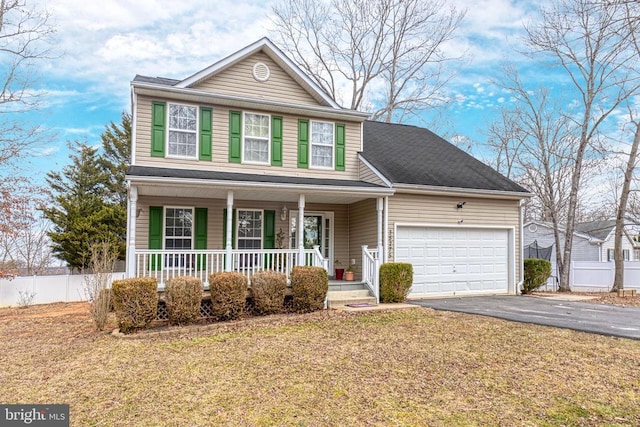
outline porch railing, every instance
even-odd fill
[[[367,245],[362,245],[362,280],[376,299],[376,303],[379,303],[379,271],[381,260],[377,250],[369,250]]]
[[[226,250],[135,250],[135,270],[132,275],[139,277],[155,277],[160,288],[164,288],[164,283],[171,278],[179,276],[190,276],[199,278],[207,287],[209,274],[226,271]],[[304,250],[303,260],[300,259],[300,250],[294,249],[231,250],[232,270],[245,275],[250,283],[252,275],[261,270],[274,270],[286,274],[288,281],[292,267],[300,265],[318,266],[328,269],[328,261],[322,255],[318,248]]]

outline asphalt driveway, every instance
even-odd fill
[[[571,329],[586,332],[635,339],[640,339],[640,307],[624,307],[579,301],[570,301],[554,299],[545,297],[519,296],[488,296],[414,300],[409,302],[438,310],[451,311],[495,317],[513,321]]]

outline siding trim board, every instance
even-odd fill
[[[326,107],[297,104],[290,102],[283,102],[217,93],[193,89],[182,89],[150,83],[133,82],[132,86],[135,94],[147,96],[154,98],[163,98],[203,104],[208,104],[238,109],[257,109],[300,116],[309,116],[337,120],[350,120],[362,123],[368,118],[370,114],[349,110],[338,110]]]

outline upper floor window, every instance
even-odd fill
[[[248,162],[265,163],[269,164],[270,154],[269,150],[270,144],[270,117],[266,115],[254,113],[244,113],[244,132],[243,155],[243,161]]]
[[[311,121],[311,133],[310,137],[311,145],[311,166],[321,168],[333,168],[334,164],[334,124],[329,122]]]
[[[197,120],[197,107],[193,106],[178,104],[169,104],[168,119],[168,155],[172,156],[191,157],[195,158],[197,155],[197,131],[198,127]]]

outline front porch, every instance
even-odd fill
[[[219,272],[234,271],[242,274],[246,277],[250,287],[252,275],[263,270],[272,270],[285,274],[289,283],[291,270],[296,266],[313,266],[325,268],[331,278],[334,274],[328,270],[329,261],[322,254],[318,245],[311,249],[297,250],[287,249],[239,250],[202,250],[186,251],[137,249],[132,256],[135,260],[134,273],[135,277],[152,277],[157,280],[159,291],[164,290],[165,283],[172,278],[182,276],[198,277],[203,283],[206,291],[209,287],[209,275]],[[357,281],[330,280],[330,291],[340,301],[353,295],[342,293],[343,299],[339,298],[340,292],[353,292],[357,290],[353,287],[356,283],[362,289],[368,290],[371,297],[375,298],[375,303],[379,302],[379,286],[377,274],[381,261],[376,250],[372,251],[366,246],[362,246],[362,274]]]

